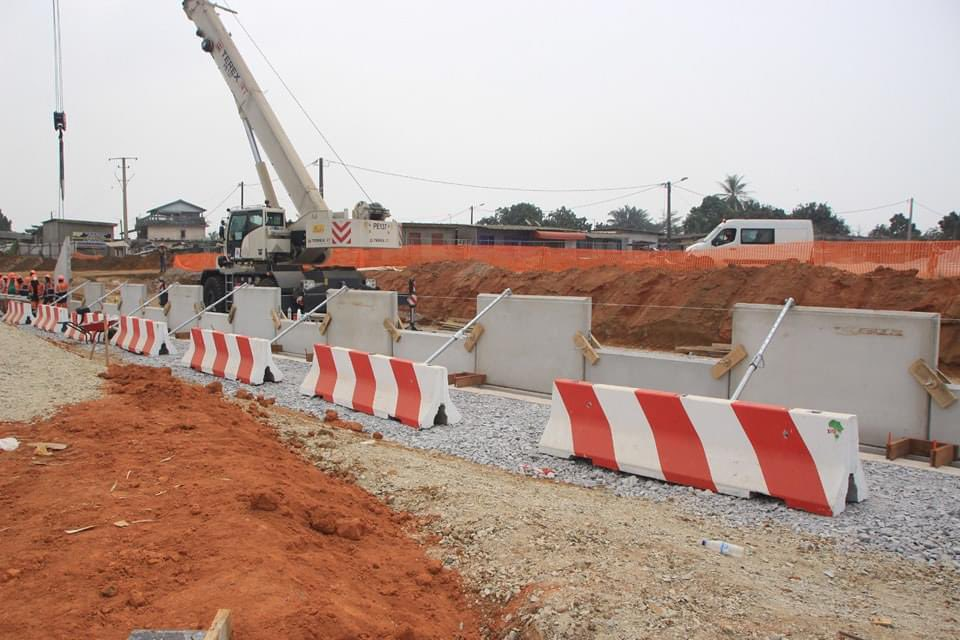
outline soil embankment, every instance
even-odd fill
[[[444,568],[407,534],[417,523],[409,514],[395,512],[354,484],[322,472],[278,442],[256,401],[243,405],[222,399],[218,382],[209,389],[179,381],[168,370],[126,365],[107,370],[104,398],[71,406],[39,424],[1,423],[3,434],[17,434],[23,444],[17,451],[0,453],[0,542],[3,552],[0,562],[0,638],[125,638],[133,628],[205,629],[218,608],[232,609],[237,638],[442,640],[479,638],[479,615],[471,607],[458,573]],[[63,442],[69,448],[40,456],[28,442]]]
[[[879,269],[863,276],[835,269],[788,262],[761,268],[732,267],[691,271],[652,269],[627,272],[612,266],[560,272],[513,272],[478,262],[438,262],[396,271],[372,272],[381,288],[406,291],[408,278],[416,278],[419,301],[417,312],[426,322],[473,317],[477,293],[499,292],[508,287],[518,294],[588,296],[593,298],[593,332],[602,343],[671,351],[675,346],[728,342],[731,337],[731,308],[737,302],[778,304],[791,295],[800,305],[830,307],[938,312],[944,316],[940,345],[942,363],[960,366],[960,296],[960,278],[919,279],[914,272]]]

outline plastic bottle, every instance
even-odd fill
[[[745,557],[746,551],[744,547],[726,542],[721,540],[713,540],[701,539],[700,544],[708,549],[715,551],[723,555],[729,555],[733,557]]]

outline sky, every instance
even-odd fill
[[[563,205],[596,222],[623,204],[645,208],[656,221],[665,216],[665,190],[655,184],[688,178],[673,191],[673,214],[680,219],[729,173],[744,174],[751,197],[788,210],[803,202],[827,202],[864,235],[915,199],[914,220],[921,229],[931,228],[944,213],[960,209],[960,5],[956,0],[702,1],[433,0],[332,2],[325,0],[225,0],[336,151],[325,143],[231,14],[221,16],[305,164],[320,157],[387,172],[512,190],[442,185],[353,170],[369,197],[389,207],[398,221],[468,221],[471,204],[478,219],[499,207],[527,200],[548,211]],[[130,224],[148,210],[181,197],[205,208],[212,231],[229,206],[240,205],[239,182],[257,183],[256,172],[232,96],[176,0],[61,0],[66,162],[66,216],[118,222],[123,208],[115,156],[135,156],[128,189]],[[0,67],[5,89],[0,107],[4,153],[0,154],[0,208],[19,231],[57,212],[57,142],[53,128],[54,66],[51,2],[3,2],[0,8]],[[332,209],[349,208],[367,197],[339,164],[325,167],[325,198]],[[263,198],[256,186],[245,188],[246,204]],[[291,204],[277,182],[281,205]]]

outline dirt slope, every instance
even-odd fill
[[[687,272],[656,269],[627,272],[611,267],[553,272],[515,273],[481,263],[441,262],[395,271],[374,272],[381,288],[406,291],[408,278],[415,277],[419,299],[418,314],[431,321],[453,317],[468,318],[475,313],[475,296],[481,292],[497,292],[509,287],[517,294],[589,296],[593,298],[593,332],[602,343],[670,350],[679,345],[707,344],[730,339],[732,305],[738,302],[779,304],[790,295],[802,305],[831,307],[940,312],[945,318],[960,318],[960,278],[917,279],[914,272],[882,269],[863,276],[839,270],[796,263],[784,263],[762,268],[731,267]],[[941,361],[960,366],[960,323],[944,322],[941,338]]]
[[[0,434],[19,434],[24,441],[58,441],[70,447],[49,457],[35,456],[31,446],[0,454],[0,601],[0,638],[125,638],[133,628],[205,628],[218,608],[232,608],[237,640],[261,638],[354,640],[479,639],[479,617],[468,605],[458,573],[444,569],[406,534],[415,523],[408,514],[394,512],[357,486],[320,471],[277,441],[273,430],[260,422],[261,410],[255,402],[244,408],[202,388],[173,379],[167,370],[130,366],[109,369],[106,397],[71,407],[36,425],[0,423]],[[64,531],[90,525],[96,528],[71,535]]]

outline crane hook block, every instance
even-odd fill
[[[54,127],[56,131],[66,131],[66,116],[65,112],[59,111],[55,111],[53,114]]]

